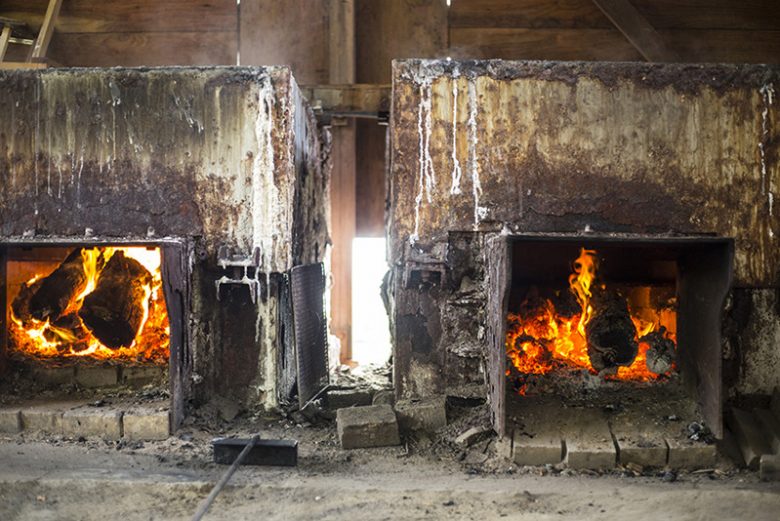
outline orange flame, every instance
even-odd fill
[[[10,343],[13,350],[28,357],[45,359],[54,358],[84,357],[99,360],[119,360],[127,362],[150,362],[162,364],[168,363],[170,331],[167,312],[162,291],[161,256],[159,248],[134,247],[105,247],[83,248],[81,253],[86,283],[85,289],[69,304],[62,316],[71,315],[76,322],[73,328],[53,325],[48,319],[40,321],[31,317],[25,321],[15,316],[13,309],[10,310]],[[81,307],[86,296],[95,290],[103,268],[113,255],[120,250],[125,256],[135,259],[152,274],[151,283],[144,286],[143,315],[136,337],[130,346],[113,349],[102,344],[84,325],[77,312]],[[28,287],[49,274],[37,273],[24,284]]]
[[[521,304],[519,313],[509,313],[507,319],[506,348],[507,355],[515,369],[522,374],[547,374],[561,366],[586,369],[595,374],[588,355],[585,329],[594,312],[591,301],[598,268],[597,251],[582,248],[578,257],[573,264],[573,272],[569,277],[569,289],[575,297],[580,308],[580,312],[571,316],[565,316],[558,313],[551,299],[528,298]],[[652,332],[666,330],[665,337],[675,342],[676,311],[668,308],[658,309],[642,309],[641,315],[632,311],[629,301],[629,310],[636,329],[636,341]],[[639,342],[638,354],[630,366],[617,368],[617,374],[610,377],[619,380],[649,381],[662,376],[651,372],[646,366],[647,352],[650,347],[646,342]],[[528,386],[522,385],[518,393],[525,394]]]

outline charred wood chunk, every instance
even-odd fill
[[[41,321],[48,319],[53,321],[60,318],[87,286],[87,277],[84,270],[81,248],[77,248],[49,275],[43,279],[39,288],[30,299],[29,308],[29,314],[34,318]]]
[[[616,293],[605,292],[592,300],[593,314],[585,329],[588,353],[591,364],[596,371],[631,365],[638,353],[638,344],[636,340],[636,329],[631,319],[625,298]]]
[[[62,317],[51,323],[49,328],[44,332],[45,338],[50,341],[55,341],[60,343],[60,351],[68,351],[79,352],[85,350],[89,347],[87,331],[85,329],[81,320],[75,311]]]
[[[22,322],[25,323],[31,319],[30,304],[32,298],[41,286],[43,282],[43,279],[39,279],[31,284],[23,283],[19,292],[12,302],[12,311],[14,316]]]
[[[125,256],[123,252],[119,251],[112,256],[99,276],[95,290],[85,298],[79,314],[85,325],[102,344],[113,349],[130,346],[138,333],[144,313],[144,300],[148,297],[144,288],[152,283],[152,275],[138,261]]]
[[[665,328],[662,327],[660,331],[653,332],[640,338],[640,342],[645,343],[649,345],[646,355],[646,365],[648,370],[656,374],[664,374],[669,372],[672,368],[675,356],[675,345],[673,341],[665,337]]]

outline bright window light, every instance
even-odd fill
[[[386,243],[384,238],[357,238],[353,240],[352,257],[352,359],[359,364],[382,364],[388,361],[391,353],[388,317],[381,296],[381,282],[388,269],[385,258]]]

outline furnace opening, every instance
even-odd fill
[[[87,246],[83,247],[9,247],[6,269],[7,288],[6,307],[8,330],[8,357],[39,362],[94,361],[114,361],[125,364],[144,364],[167,365],[169,360],[170,332],[168,314],[162,289],[161,252],[159,247],[135,246]]]

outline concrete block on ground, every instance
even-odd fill
[[[397,418],[390,405],[373,405],[338,409],[337,414],[337,431],[342,448],[346,449],[389,446],[399,445],[400,441]]]
[[[37,431],[52,434],[58,434],[62,432],[62,419],[63,411],[54,407],[36,406],[37,407],[22,408],[21,412],[22,424],[22,428],[27,431]]]
[[[675,438],[667,438],[666,440],[669,447],[668,460],[668,466],[675,469],[698,469],[711,468],[716,464],[717,450],[716,445],[713,444],[709,445],[702,442],[697,442]]]
[[[121,371],[120,382],[124,385],[128,385],[132,387],[140,387],[149,384],[162,381],[165,373],[165,368],[161,366],[152,365],[148,366],[132,366],[122,367]]]
[[[432,433],[447,425],[446,408],[446,398],[443,396],[416,401],[406,400],[397,402],[395,408],[398,419],[399,427],[403,433],[420,432]]]
[[[89,367],[85,366],[77,368],[75,378],[77,383],[83,387],[90,388],[117,386],[118,380],[118,366],[93,366]]]
[[[117,410],[104,408],[86,407],[66,411],[62,416],[62,433],[67,436],[97,436],[102,438],[115,440],[120,438],[122,434],[122,412]]]
[[[734,434],[743,456],[745,463],[750,470],[758,470],[761,455],[771,453],[771,448],[768,443],[756,418],[751,412],[732,407],[727,417],[730,429]]]
[[[385,405],[395,406],[395,394],[393,390],[381,390],[375,392],[372,398],[372,405],[380,405],[387,404]]]
[[[75,367],[58,367],[36,366],[32,368],[32,378],[35,382],[43,385],[44,386],[60,386],[74,383],[75,379]]]
[[[766,481],[780,481],[780,454],[765,454],[760,457],[759,471],[760,479]]]
[[[604,415],[600,410],[585,408],[569,408],[565,426],[562,430],[566,451],[565,461],[571,469],[609,469],[615,466],[617,459],[617,452],[608,423]]]
[[[780,421],[769,409],[757,409],[753,411],[766,440],[773,454],[777,454],[780,453]]]
[[[170,416],[168,411],[159,411],[151,410],[136,409],[126,412],[123,416],[123,431],[124,437],[133,440],[142,440],[146,441],[167,439],[170,434]]]
[[[22,430],[21,415],[21,410],[17,408],[10,409],[0,409],[0,433],[17,433]]]
[[[343,408],[358,406],[367,406],[372,404],[372,395],[370,391],[365,389],[344,389],[342,390],[331,390],[327,392],[328,408],[332,410],[337,410]]]

